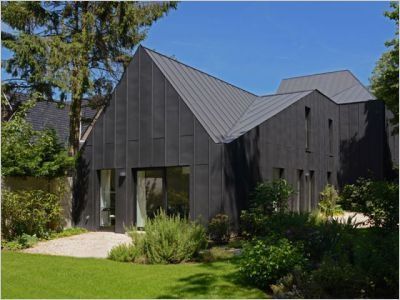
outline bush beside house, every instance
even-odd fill
[[[35,131],[25,119],[27,111],[34,105],[35,101],[27,101],[22,103],[9,121],[2,122],[1,142],[2,162],[2,239],[6,242],[12,242],[25,248],[33,243],[24,241],[36,238],[46,238],[53,232],[59,231],[63,228],[64,222],[62,212],[62,204],[67,211],[69,209],[70,183],[65,174],[74,166],[74,158],[68,156],[66,149],[59,141],[56,132],[52,129],[46,129],[42,131]],[[31,239],[26,237],[31,235]]]
[[[279,298],[398,298],[399,284],[398,280],[399,246],[398,225],[393,215],[398,213],[398,185],[390,182],[374,182],[370,180],[360,180],[356,185],[346,186],[341,196],[344,207],[354,202],[358,211],[365,213],[372,219],[374,227],[359,229],[350,218],[347,223],[339,222],[333,217],[341,208],[338,204],[339,197],[331,186],[327,186],[321,196],[322,201],[319,212],[307,213],[297,213],[274,210],[270,210],[266,214],[260,207],[261,200],[259,196],[256,203],[252,203],[251,210],[242,212],[241,219],[242,231],[247,240],[240,263],[240,275],[248,282],[272,293]],[[276,196],[264,200],[268,205]]]

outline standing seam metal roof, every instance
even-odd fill
[[[277,114],[292,104],[316,90],[321,92],[333,101],[339,104],[346,103],[366,101],[375,99],[350,71],[345,70],[286,79],[281,82],[277,94],[265,96],[258,96],[201,71],[180,62],[174,59],[141,46],[140,48],[145,51],[168,80],[211,137],[215,143],[228,143]]]
[[[358,79],[348,70],[342,70],[340,71],[336,71],[318,74],[290,78],[282,80],[277,91],[279,93],[292,92],[310,89],[317,89],[319,90],[330,98],[335,102],[339,104],[358,102],[362,102],[376,99]]]

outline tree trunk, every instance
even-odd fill
[[[72,103],[71,103],[69,115],[70,115],[69,138],[69,155],[72,156],[76,156],[79,150],[80,134],[80,127],[81,105],[81,97],[75,93],[73,97],[72,98]]]

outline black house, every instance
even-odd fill
[[[320,192],[328,182],[340,186],[353,182],[360,176],[373,176],[377,178],[388,176],[393,161],[398,162],[398,139],[388,135],[388,114],[382,102],[377,100],[348,70],[284,79],[275,95],[258,96],[175,60],[140,46],[112,95],[108,106],[101,111],[86,132],[82,152],[79,186],[75,194],[74,213],[75,224],[94,230],[107,229],[122,232],[127,225],[144,226],[145,216],[151,217],[160,206],[170,214],[179,213],[192,219],[201,218],[206,221],[221,212],[228,214],[237,226],[240,211],[246,208],[248,196],[258,182],[283,177],[298,190],[290,202],[290,208],[298,212],[316,208]]]

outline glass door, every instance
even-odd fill
[[[116,197],[115,190],[115,174],[114,170],[101,170],[100,173],[100,227],[115,227],[115,195]]]

